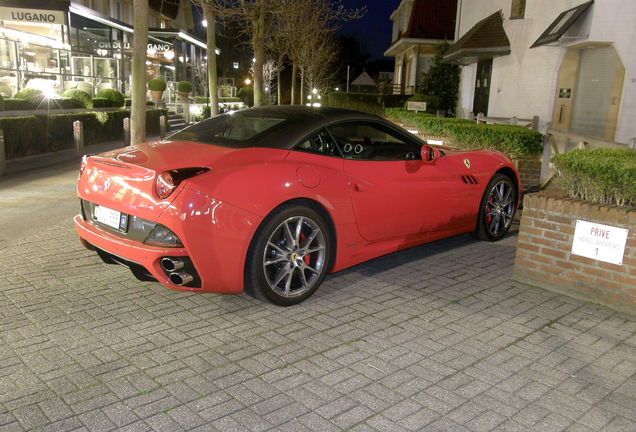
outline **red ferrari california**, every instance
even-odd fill
[[[517,172],[508,157],[491,150],[467,151],[427,145],[417,137],[376,116],[340,109],[279,106],[249,109],[213,117],[186,128],[161,141],[150,142],[84,158],[77,183],[82,212],[75,217],[75,227],[84,246],[97,252],[106,263],[126,265],[140,280],[156,280],[170,288],[191,291],[230,293],[246,292],[279,305],[294,305],[314,294],[327,272],[335,272],[378,256],[469,231],[483,240],[497,240],[508,232],[517,207],[520,185]]]

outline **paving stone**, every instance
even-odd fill
[[[0,360],[0,430],[145,430],[336,431],[535,431],[567,430],[572,432],[636,430],[636,361],[636,320],[610,310],[511,281],[516,238],[514,234],[496,243],[475,241],[464,235],[381,257],[327,277],[321,289],[304,304],[284,309],[246,297],[177,292],[153,283],[137,282],[124,267],[104,265],[94,253],[82,249],[68,220],[45,225],[35,234],[0,245],[0,261],[8,264],[0,299],[0,337],[4,350]],[[68,182],[68,199],[74,199],[71,173]],[[0,218],[7,209],[0,192]]]

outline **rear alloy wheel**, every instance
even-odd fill
[[[329,231],[321,216],[312,209],[300,206],[290,206],[279,209],[269,216],[257,233],[248,255],[246,282],[246,290],[257,297],[266,299],[278,305],[287,306],[300,303],[314,293],[322,281],[326,273],[330,257],[331,240]]]
[[[482,240],[495,241],[501,239],[509,231],[516,209],[516,190],[510,178],[502,174],[496,174],[491,180],[486,188],[481,202],[476,229],[472,235]]]

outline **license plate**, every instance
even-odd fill
[[[126,215],[123,215],[118,211],[102,206],[95,205],[94,214],[95,220],[106,225],[119,230],[121,229],[125,229],[126,223]]]

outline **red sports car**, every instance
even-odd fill
[[[78,185],[82,214],[75,216],[75,225],[83,245],[97,252],[105,262],[127,265],[140,280],[157,280],[169,288],[192,291],[227,293],[245,292],[280,305],[293,305],[306,299],[316,291],[327,272],[335,272],[384,254],[469,231],[484,240],[497,240],[507,233],[516,210],[520,187],[519,177],[508,157],[491,150],[467,151],[431,146],[389,122],[372,115],[340,109],[284,106],[257,108],[220,115],[185,128],[166,139],[83,158]]]

